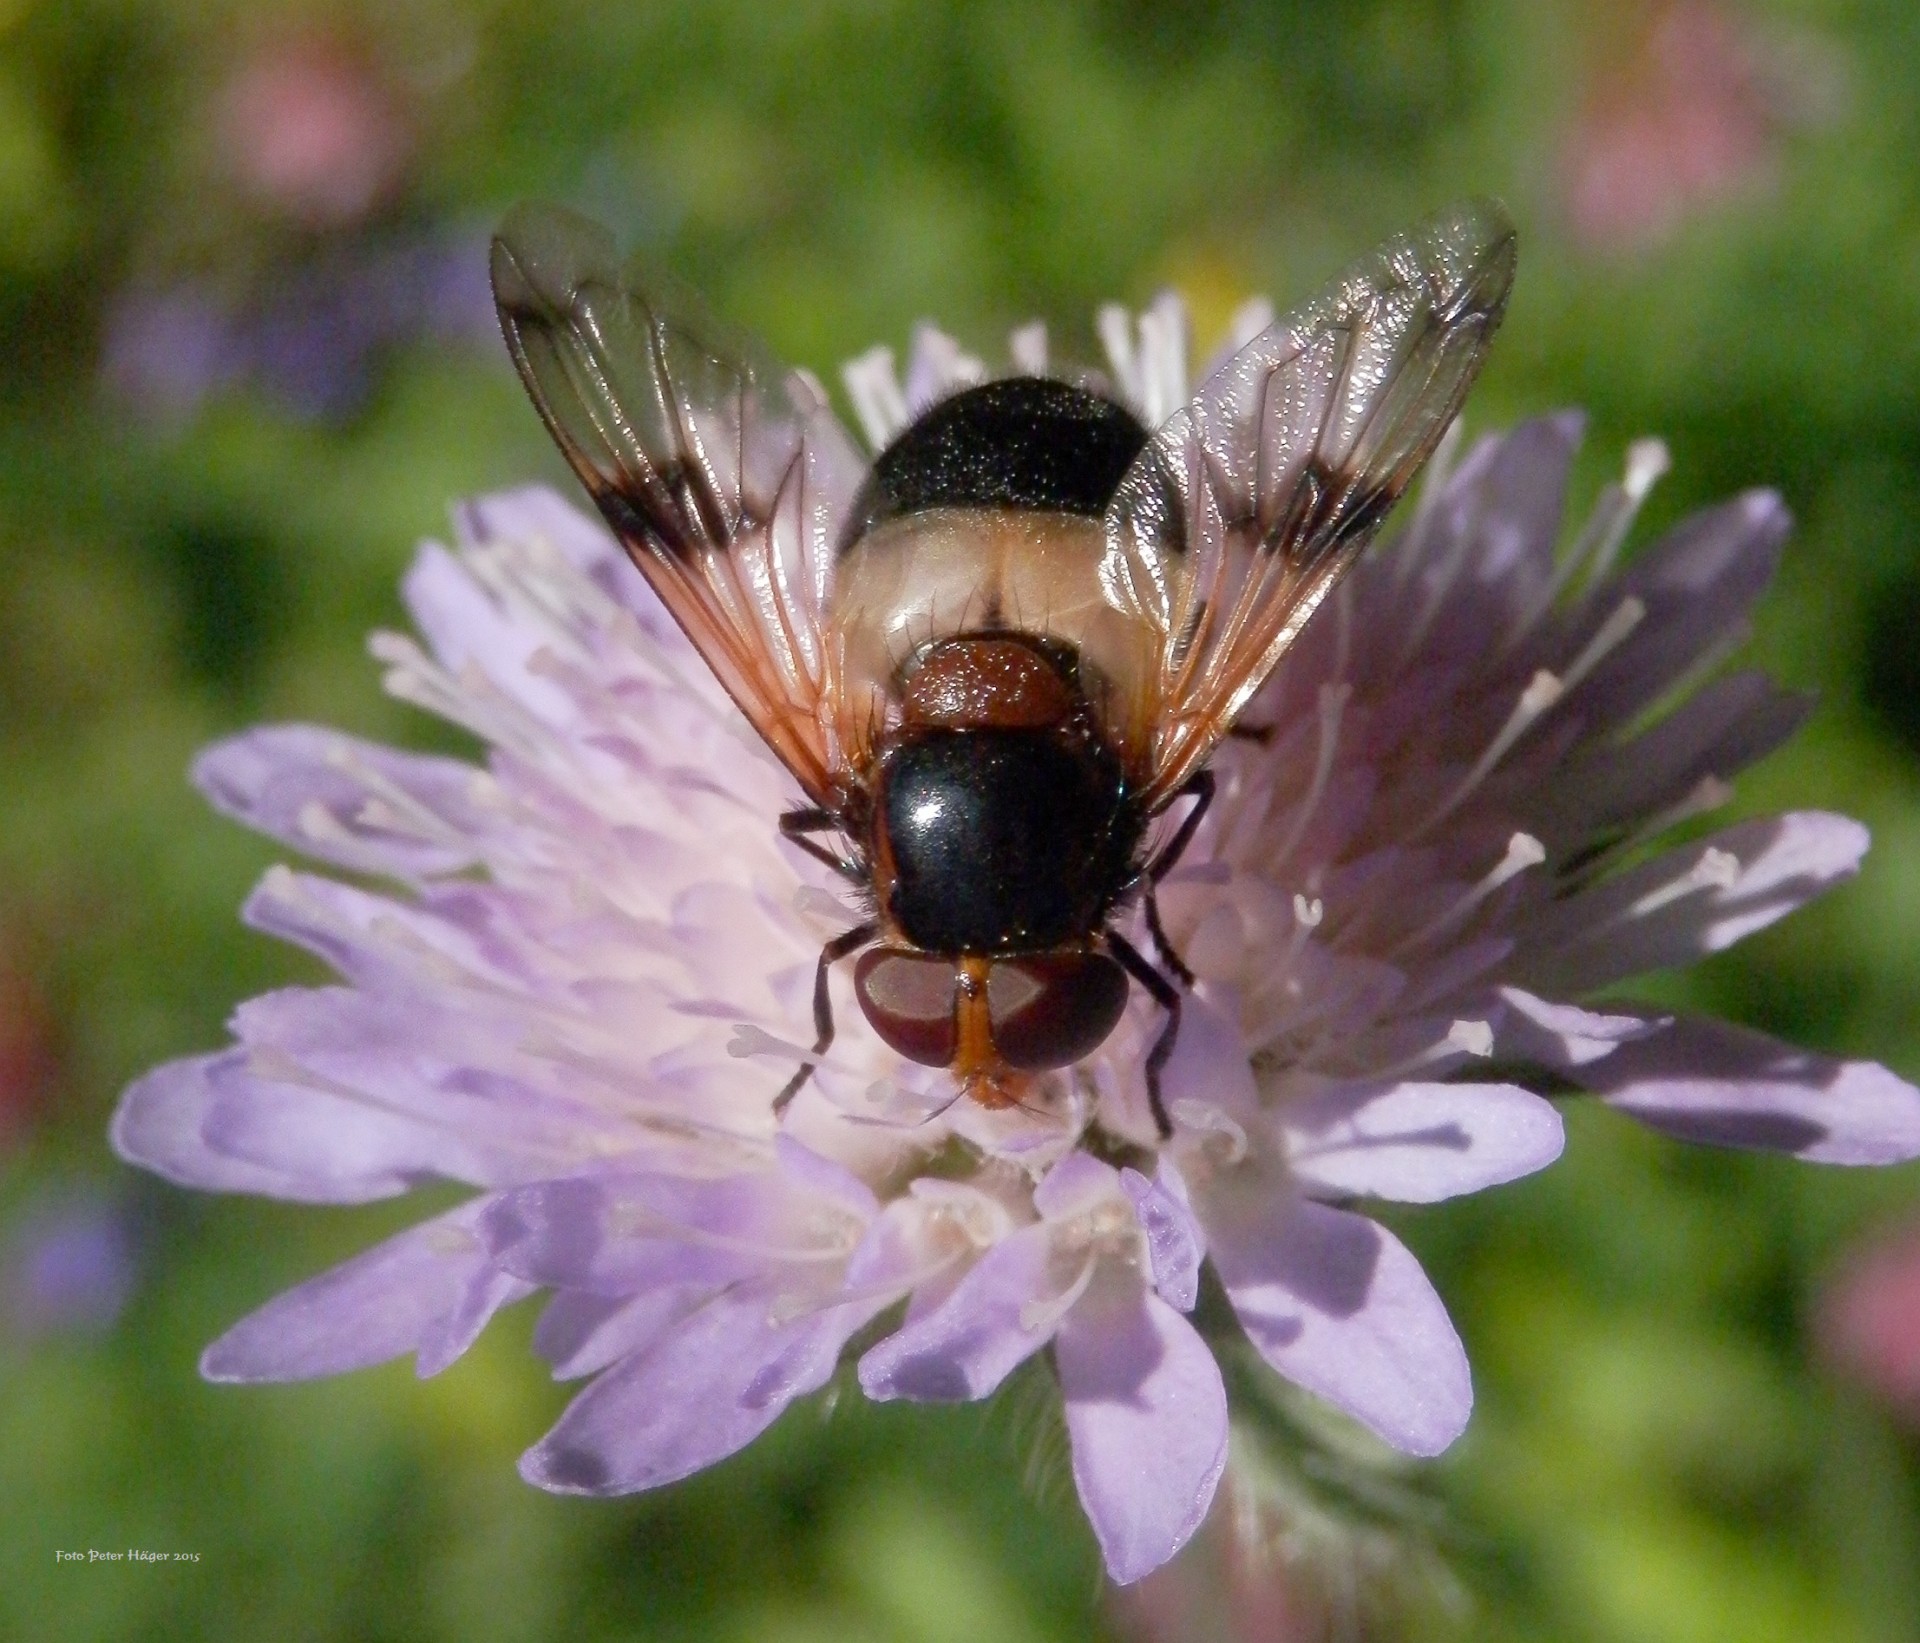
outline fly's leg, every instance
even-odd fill
[[[873,940],[878,931],[877,923],[869,922],[850,929],[826,943],[821,950],[817,963],[813,1002],[816,1039],[810,1059],[805,1062],[774,1099],[773,1108],[776,1117],[780,1116],[798,1093],[813,1071],[818,1059],[831,1046],[835,1031],[828,986],[828,976],[831,965]]]
[[[842,830],[842,820],[836,813],[822,808],[811,807],[783,813],[779,819],[779,829],[782,836],[841,875],[859,884],[865,884],[866,876],[859,864],[831,852],[808,835]]]
[[[1162,1140],[1171,1139],[1172,1127],[1164,1105],[1160,1084],[1160,1077],[1173,1051],[1181,1023],[1182,1003],[1178,989],[1162,975],[1118,932],[1108,928],[1106,938],[1115,958],[1132,977],[1137,980],[1166,1014],[1166,1020],[1148,1055],[1144,1070],[1150,1108]]]
[[[1196,801],[1166,845],[1146,867],[1146,876],[1150,883],[1157,884],[1178,864],[1200,823],[1213,803],[1216,793],[1216,781],[1211,769],[1203,767],[1186,780],[1166,801],[1167,805],[1182,797],[1191,796]]]
[[[1211,769],[1202,768],[1178,788],[1172,798],[1192,796],[1195,802],[1168,843],[1148,865],[1145,871],[1144,907],[1147,925],[1156,953],[1182,986],[1192,987],[1194,975],[1168,939],[1161,921],[1155,892],[1158,884],[1181,859],[1216,794],[1216,782]]]
[[[1195,976],[1171,943],[1162,925],[1153,883],[1149,879],[1144,898],[1146,923],[1157,957],[1173,974],[1181,986],[1191,988],[1195,981]]]

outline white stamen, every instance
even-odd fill
[[[1491,1024],[1484,1020],[1463,1019],[1451,1022],[1444,1038],[1398,1063],[1381,1068],[1368,1070],[1367,1078],[1389,1081],[1403,1078],[1439,1063],[1449,1062],[1462,1053],[1482,1059],[1492,1056],[1494,1040]]]
[[[841,924],[854,915],[844,902],[830,893],[815,886],[804,885],[795,891],[791,904],[795,912],[804,918]]]
[[[1274,324],[1276,316],[1273,304],[1265,296],[1257,296],[1241,304],[1234,312],[1229,321],[1225,346],[1228,355],[1237,352]]]
[[[1456,1020],[1448,1027],[1447,1042],[1450,1047],[1479,1058],[1491,1057],[1495,1038],[1490,1023],[1484,1020]]]
[[[1443,433],[1427,463],[1414,513],[1404,533],[1393,546],[1394,560],[1393,584],[1396,590],[1402,588],[1424,556],[1439,503],[1451,474],[1464,435],[1462,421],[1456,416]]]
[[[1583,567],[1591,564],[1586,585],[1592,589],[1605,576],[1653,484],[1666,472],[1670,462],[1665,444],[1657,439],[1641,439],[1628,446],[1622,480],[1606,485],[1573,543],[1557,561],[1545,587],[1509,629],[1502,646],[1503,653],[1523,639],[1556,604]]]
[[[1656,438],[1643,438],[1632,443],[1628,450],[1624,477],[1620,487],[1621,501],[1617,518],[1597,519],[1588,526],[1594,538],[1587,587],[1597,586],[1608,574],[1633,520],[1652,487],[1671,467],[1670,453],[1664,442]]]
[[[1045,376],[1048,369],[1048,333],[1044,322],[1034,321],[1015,329],[1009,336],[1009,355],[1017,371],[1025,375]]]
[[[1561,682],[1563,692],[1573,689],[1602,660],[1634,631],[1646,615],[1646,606],[1637,596],[1628,596],[1621,601],[1564,673]]]
[[[1122,305],[1110,303],[1101,306],[1096,315],[1096,328],[1109,360],[1115,384],[1122,397],[1137,408],[1143,407],[1145,398],[1141,367],[1136,353],[1131,316]]]
[[[411,833],[416,837],[470,849],[473,841],[424,804],[415,795],[390,777],[348,742],[330,742],[324,758],[329,766],[341,771],[377,797],[368,798],[357,818],[365,825],[378,827],[392,833]]]
[[[906,400],[897,375],[893,351],[884,345],[877,345],[842,366],[842,379],[871,450],[879,451],[907,426],[909,418]]]
[[[1067,1314],[1089,1286],[1097,1264],[1097,1256],[1090,1255],[1071,1284],[1060,1294],[1052,1298],[1037,1298],[1023,1303],[1018,1314],[1021,1329],[1029,1334],[1050,1333]]]
[[[965,352],[954,338],[930,323],[916,324],[904,385],[905,405],[910,416],[915,416],[954,391],[985,380],[987,372],[983,361]]]
[[[1524,871],[1545,861],[1547,852],[1539,840],[1523,832],[1516,832],[1510,837],[1503,859],[1479,881],[1454,900],[1439,914],[1397,944],[1386,956],[1390,962],[1397,961],[1411,950],[1429,942],[1436,936],[1462,923],[1488,896]]]
[[[1163,292],[1140,317],[1138,323],[1140,343],[1139,360],[1144,418],[1149,427],[1157,427],[1188,400],[1186,353],[1187,316],[1184,304],[1175,292]]]
[[[1691,869],[1664,885],[1650,891],[1628,906],[1613,922],[1641,918],[1688,896],[1707,890],[1728,890],[1737,884],[1741,871],[1741,863],[1734,854],[1716,847],[1709,847]]]
[[[1296,807],[1286,835],[1268,859],[1268,868],[1276,868],[1290,858],[1304,836],[1323,795],[1332,769],[1344,707],[1352,695],[1351,686],[1343,683],[1321,685],[1318,697],[1318,736],[1315,767],[1306,793]]]
[[[1609,865],[1682,823],[1712,812],[1730,801],[1734,791],[1731,784],[1716,775],[1710,774],[1701,778],[1681,799],[1648,817],[1614,842],[1595,852],[1584,861],[1576,873],[1566,875],[1562,882],[1563,891],[1585,885],[1602,874]]]
[[[1246,1130],[1225,1111],[1213,1104],[1189,1098],[1179,1098],[1171,1105],[1170,1114],[1178,1124],[1201,1135],[1204,1155],[1217,1167],[1232,1167],[1245,1159],[1250,1149]]]
[[[812,1051],[775,1036],[752,1024],[736,1023],[726,1048],[729,1055],[736,1058],[765,1057],[812,1066],[817,1059]]]
[[[1419,826],[1405,837],[1408,844],[1417,842],[1454,813],[1473,793],[1522,735],[1559,700],[1565,689],[1561,680],[1546,670],[1538,670],[1523,691],[1505,723],[1465,777],[1444,802]]]

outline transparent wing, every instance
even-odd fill
[[[508,217],[493,242],[491,272],[496,304],[513,361],[551,434],[639,568],[744,714],[817,804],[829,804],[849,758],[825,616],[835,536],[866,466],[810,381],[755,360],[751,346],[725,335],[688,293],[637,261],[623,268],[611,236],[588,219],[548,206],[521,206]]]
[[[1353,265],[1319,295],[1261,333],[1227,360],[1153,437],[1124,480],[1107,512],[1102,591],[1119,610],[1148,624],[1158,636],[1159,666],[1150,690],[1151,724],[1130,740],[1146,744],[1147,801],[1161,802],[1196,770],[1408,486],[1457,412],[1504,310],[1514,268],[1515,230],[1500,205],[1464,204],[1388,241]]]

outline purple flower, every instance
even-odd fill
[[[742,1447],[852,1354],[870,1398],[985,1398],[1023,1361],[1045,1351],[1061,1388],[1076,1483],[1112,1577],[1129,1583],[1167,1560],[1204,1519],[1226,1461],[1230,1410],[1200,1279],[1209,1261],[1243,1332],[1270,1366],[1413,1455],[1439,1453],[1466,1425],[1472,1393],[1463,1349],[1415,1257],[1356,1204],[1435,1201],[1520,1177],[1558,1156],[1563,1128],[1540,1087],[1577,1086],[1669,1133],[1847,1163],[1920,1154],[1920,1093],[1873,1064],[1833,1062],[1718,1024],[1572,1001],[1632,974],[1725,947],[1852,873],[1867,842],[1855,823],[1815,812],[1738,823],[1679,847],[1661,837],[1727,798],[1727,778],[1792,732],[1805,706],[1754,672],[1721,672],[1787,527],[1777,499],[1757,492],[1688,520],[1621,570],[1614,558],[1665,453],[1645,443],[1566,549],[1555,552],[1578,418],[1559,415],[1483,440],[1433,477],[1410,521],[1333,595],[1215,761],[1221,794],[1160,904],[1197,981],[1164,1086],[1175,1133],[1161,1141],[1141,1070],[1158,1021],[1140,997],[1103,1048],[1005,1111],[956,1100],[946,1073],[901,1062],[840,993],[835,1044],[780,1124],[770,1102],[809,1053],[812,966],[823,938],[853,922],[828,873],[774,834],[789,784],[602,530],[542,490],[495,496],[462,510],[455,547],[426,546],[405,585],[424,644],[386,634],[373,643],[392,692],[470,728],[490,749],[486,767],[383,749],[313,726],[263,728],[210,749],[195,776],[216,806],[339,870],[391,880],[386,892],[275,867],[246,907],[250,923],[322,955],[343,984],[273,993],[238,1010],[231,1049],[156,1069],[126,1093],[113,1133],[122,1155],[188,1186],[355,1203],[447,1178],[476,1189],[467,1202],[271,1302],[208,1348],[209,1377],[263,1381],[333,1372],[412,1352],[425,1375],[453,1360],[500,1305],[547,1290],[536,1343],[559,1377],[594,1377],[522,1466],[543,1487],[601,1494],[665,1484]],[[1154,419],[1185,400],[1184,316],[1169,299],[1140,319],[1102,314],[1116,388]],[[871,442],[983,366],[928,329],[900,381],[883,350],[848,368],[849,393]],[[1044,332],[1015,334],[1020,369],[1046,368]]]

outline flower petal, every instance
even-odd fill
[[[1659,1030],[1661,1020],[1628,1014],[1601,1014],[1570,1005],[1545,1000],[1517,987],[1504,985],[1498,992],[1510,1011],[1500,1022],[1496,1033],[1500,1054],[1561,1071],[1583,1065],[1613,1052],[1620,1045]]]
[[[400,752],[317,726],[290,724],[257,728],[209,747],[194,761],[192,779],[216,809],[298,850],[351,871],[409,878],[456,872],[476,861],[476,839],[491,831],[494,818],[480,806],[477,795],[489,778],[474,766],[451,759]]]
[[[1831,1059],[1730,1024],[1700,1018],[1684,1017],[1574,1073],[1581,1084],[1614,1107],[1667,1134],[1708,1144],[1786,1152],[1810,1161],[1855,1165],[1887,1164],[1920,1157],[1920,1091],[1877,1063]]]
[[[529,1287],[495,1272],[474,1229],[488,1202],[482,1197],[387,1240],[351,1260],[279,1296],[232,1327],[204,1351],[200,1370],[209,1380],[228,1382],[288,1381],[338,1373],[381,1363],[410,1351],[418,1352],[421,1375],[437,1372],[464,1351],[498,1307],[529,1293]]]
[[[1262,1356],[1282,1374],[1350,1414],[1398,1449],[1421,1455],[1439,1454],[1463,1431],[1472,1406],[1471,1386],[1465,1353],[1436,1293],[1410,1252],[1386,1230],[1366,1218],[1247,1181],[1232,1203],[1213,1192],[1195,1194],[1211,1253],[1240,1321]]]
[[[534,1333],[534,1350],[550,1363],[555,1380],[575,1379],[598,1372],[621,1358],[649,1349],[668,1329],[711,1297],[711,1290],[687,1287],[655,1289],[633,1296],[601,1296],[573,1290],[556,1291],[541,1314]]]
[[[1052,1299],[1061,1287],[1054,1281],[1051,1230],[1043,1225],[1025,1228],[1000,1241],[977,1262],[944,1302],[870,1349],[860,1360],[859,1379],[867,1395],[875,1400],[954,1401],[981,1399],[995,1390],[1010,1372],[1050,1340],[1058,1317],[1047,1308],[1044,1321],[1029,1328],[1030,1309]]]
[[[608,1369],[572,1402],[551,1431],[521,1458],[521,1473],[528,1481],[557,1492],[609,1496],[677,1481],[737,1451],[772,1424],[791,1401],[826,1384],[847,1339],[878,1309],[874,1306],[840,1306],[778,1323],[773,1288],[752,1283],[717,1296],[672,1328],[650,1348]]]
[[[1559,1156],[1564,1144],[1563,1124],[1551,1103],[1517,1086],[1405,1082],[1389,1086],[1346,1086],[1289,1106],[1284,1112],[1290,1167],[1308,1191],[1330,1196],[1363,1195],[1405,1202],[1434,1202],[1510,1181],[1545,1167]]]
[[[1850,818],[1821,812],[1795,812],[1741,823],[1604,880],[1592,888],[1540,909],[1530,921],[1512,967],[1536,991],[1549,994],[1582,994],[1643,971],[1680,965],[1723,949],[1780,918],[1855,873],[1869,843],[1866,829]]]
[[[1218,1366],[1205,1342],[1179,1313],[1122,1269],[1108,1267],[1063,1323],[1054,1342],[1077,1487],[1112,1579],[1123,1586],[1139,1579],[1177,1553],[1205,1518],[1227,1459],[1227,1398]]]
[[[535,1283],[612,1296],[672,1285],[717,1285],[761,1276],[788,1264],[824,1270],[824,1260],[852,1252],[874,1208],[866,1188],[796,1145],[782,1151],[782,1168],[702,1180],[657,1173],[557,1178],[500,1195],[483,1219],[481,1230],[495,1261]],[[811,1158],[815,1170],[797,1179],[792,1158]]]
[[[1154,1286],[1162,1298],[1181,1312],[1190,1312],[1196,1302],[1200,1265],[1204,1252],[1204,1238],[1182,1194],[1178,1191],[1178,1177],[1170,1160],[1161,1160],[1159,1173],[1169,1184],[1151,1179],[1131,1167],[1121,1171],[1121,1185],[1132,1201],[1145,1238]]]
[[[109,1133],[120,1157],[180,1185],[213,1191],[247,1192],[296,1201],[319,1203],[359,1203],[395,1196],[414,1184],[405,1173],[386,1171],[339,1173],[334,1158],[299,1157],[269,1161],[227,1151],[223,1134],[209,1135],[209,1116],[223,1107],[233,1088],[256,1088],[245,1049],[170,1062],[147,1073],[124,1092]]]

